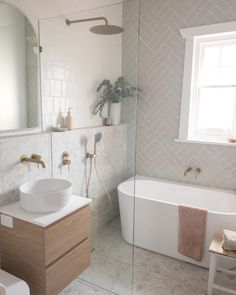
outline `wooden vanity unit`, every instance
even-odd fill
[[[37,225],[37,218],[33,218],[36,222],[32,223],[12,216],[12,225],[5,225],[1,220],[0,231],[1,263],[2,269],[26,281],[30,288],[30,295],[58,295],[61,291],[90,265],[90,231],[91,217],[89,204],[85,205],[50,224],[46,226]],[[6,217],[6,211],[0,209],[1,217]]]

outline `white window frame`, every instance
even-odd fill
[[[206,26],[203,26],[191,28],[181,29],[180,32],[182,36],[186,41],[185,48],[185,53],[184,70],[183,81],[182,96],[181,109],[179,131],[179,137],[176,141],[200,142],[219,143],[226,143],[225,136],[219,137],[218,135],[217,137],[211,136],[210,138],[202,136],[191,138],[191,134],[189,132],[193,125],[190,115],[194,106],[194,99],[193,94],[195,93],[196,85],[196,81],[194,81],[194,77],[197,77],[197,72],[199,68],[197,63],[199,62],[199,48],[201,41],[208,42],[220,40],[236,39],[236,22],[231,22],[227,23],[224,23]]]

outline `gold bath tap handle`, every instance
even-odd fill
[[[189,166],[185,169],[184,174],[184,176],[188,176],[186,175],[191,172],[192,170],[193,172],[193,168],[190,166]]]

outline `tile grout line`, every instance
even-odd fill
[[[83,283],[85,283],[92,286],[105,291],[113,295],[120,295],[118,294],[113,292],[107,289],[97,285],[93,283],[79,277],[77,279]]]

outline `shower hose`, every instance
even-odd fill
[[[93,164],[94,166],[95,172],[100,183],[107,197],[108,201],[108,207],[100,214],[95,214],[92,210],[93,215],[98,216],[103,216],[107,214],[112,208],[112,199],[110,195],[107,190],[107,189],[100,176],[97,168],[96,155],[95,153],[94,155],[90,156],[89,159],[90,164],[89,165],[89,172],[86,185],[86,197],[89,198],[89,188],[91,179],[92,171]],[[95,199],[91,197],[90,199],[94,200],[92,199]]]

